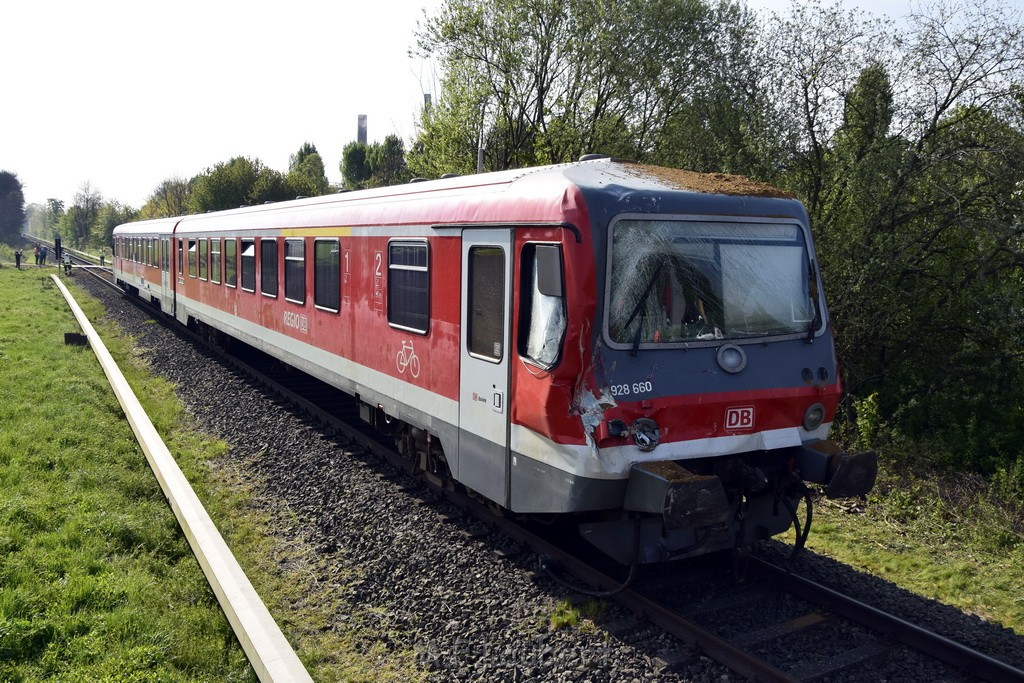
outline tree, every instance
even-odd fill
[[[219,163],[190,181],[191,190],[186,203],[190,213],[203,213],[209,211],[229,209],[260,204],[271,201],[278,201],[293,198],[293,194],[284,177],[280,172],[267,168],[258,160],[252,160],[245,157],[235,157],[226,162]]]
[[[45,236],[45,206],[35,203],[31,203],[25,207],[27,231],[28,234],[39,237]]]
[[[409,163],[415,171],[463,171],[472,166],[480,140],[485,148],[484,167],[494,170],[538,163],[557,163],[575,159],[583,153],[596,151],[638,159],[673,160],[672,148],[687,150],[712,126],[698,118],[704,105],[723,102],[722,112],[731,114],[715,131],[718,136],[734,136],[728,125],[750,112],[759,101],[744,89],[752,82],[754,17],[735,2],[710,3],[703,0],[611,0],[604,2],[541,0],[524,4],[508,0],[450,0],[417,31],[420,54],[437,57],[446,71],[436,105],[422,114],[419,136]],[[756,128],[747,137],[770,131],[770,127]]]
[[[261,167],[249,194],[249,205],[255,205],[287,200],[296,198],[295,192],[288,182],[284,174],[277,170]]]
[[[727,172],[768,179],[777,175],[784,152],[772,96],[765,86],[769,76],[769,63],[760,55],[761,37],[756,15],[740,4],[718,3],[700,22],[693,20],[701,34],[701,50],[704,54],[695,87],[683,92],[650,136],[650,152],[643,155],[653,163],[705,172]],[[655,23],[649,30],[658,30]]]
[[[136,220],[140,213],[133,208],[116,201],[103,202],[99,210],[95,224],[95,240],[96,246],[112,246],[112,232],[119,225]]]
[[[307,158],[313,155],[318,155],[316,146],[307,141],[302,144],[297,152],[289,157],[289,171],[293,170]]]
[[[1016,457],[1024,434],[1023,403],[1012,388],[1024,377],[1018,340],[1024,336],[1020,280],[1024,258],[1024,200],[1024,127],[1014,86],[1024,80],[1024,33],[1019,18],[1001,5],[938,7],[912,17],[910,33],[893,35],[847,14],[799,4],[789,22],[779,22],[770,44],[779,59],[774,84],[790,147],[789,166],[777,177],[804,197],[819,236],[818,251],[829,292],[847,390],[856,395],[876,394],[881,415],[891,425],[914,438],[929,439],[939,445],[933,451],[985,470]]]
[[[340,166],[344,187],[350,190],[361,189],[369,178],[371,173],[367,160],[368,148],[366,144],[355,141],[349,143],[343,148],[342,159]]]
[[[45,226],[48,228],[53,228],[59,225],[65,210],[63,201],[55,198],[47,198],[44,215],[45,219]]]
[[[61,233],[69,236],[72,244],[77,248],[83,248],[89,244],[95,222],[97,218],[103,199],[101,194],[86,181],[75,195],[72,207],[63,214],[59,225]]]
[[[370,187],[388,186],[407,182],[411,177],[406,165],[404,144],[399,136],[393,134],[385,137],[384,142],[371,144],[367,151],[366,160],[370,173],[370,177],[367,182]]]
[[[326,177],[324,163],[315,146],[305,141],[296,154],[290,157],[289,166],[289,171],[286,177],[287,183],[296,196],[317,196],[325,194],[329,191],[329,183]]]
[[[166,179],[160,183],[147,200],[138,215],[138,219],[148,219],[179,216],[187,213],[187,203],[189,191],[189,182],[181,178],[176,177]]]
[[[0,239],[10,240],[20,236],[25,223],[25,208],[23,188],[16,174],[6,171],[0,171]]]
[[[464,73],[468,70],[458,63],[453,63],[446,70],[442,83],[443,95],[439,101],[422,110],[418,125],[420,130],[418,137],[407,157],[410,172],[418,177],[436,178],[446,173],[453,173],[462,175],[475,173],[478,146],[482,132],[484,111],[483,107],[486,97],[472,74]]]
[[[340,168],[342,173],[344,186],[348,189],[356,189],[387,186],[408,182],[412,177],[406,163],[404,144],[399,136],[391,134],[381,143],[373,143],[369,145],[353,141],[344,147]]]
[[[884,26],[857,10],[845,11],[839,5],[825,6],[806,0],[792,4],[788,17],[776,17],[761,41],[760,59],[770,65],[765,77],[764,87],[774,107],[773,118],[779,130],[785,167],[774,178],[794,190],[803,198],[812,217],[820,218],[823,189],[833,170],[828,165],[833,139],[844,120],[845,101],[863,70],[872,62],[885,63],[887,54],[892,52],[893,39]]]
[[[468,162],[475,165],[477,141],[485,137],[488,151],[487,167],[494,170],[536,163],[535,138],[548,108],[555,80],[561,74],[559,65],[568,63],[571,52],[560,50],[568,39],[569,16],[578,3],[571,3],[563,10],[563,3],[549,0],[521,4],[508,0],[448,0],[437,15],[419,29],[418,44],[421,55],[438,57],[447,75],[443,83],[437,106],[424,121],[420,138],[424,151],[436,146],[452,149],[454,144],[469,147]],[[436,134],[447,134],[452,140],[434,140]]]

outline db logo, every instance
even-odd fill
[[[754,406],[742,406],[740,407],[731,407],[726,410],[725,417],[725,428],[728,430],[737,430],[752,429],[754,426]]]

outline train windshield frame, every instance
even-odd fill
[[[824,314],[809,237],[801,223],[788,219],[658,215],[620,215],[609,228],[604,321],[605,341],[613,348],[634,350],[719,345],[725,342],[747,343],[803,337],[811,338],[823,329]]]

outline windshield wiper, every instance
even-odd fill
[[[643,293],[637,303],[626,322],[623,329],[628,329],[629,325],[635,320],[637,316],[644,309],[646,301],[664,265],[664,261],[662,261],[655,270]],[[637,356],[644,322],[646,318],[646,311],[644,311],[636,332],[631,353],[632,356]]]
[[[812,305],[814,309],[814,317],[808,324],[806,341],[808,344],[813,343],[815,332],[821,324],[821,319],[817,281],[817,271],[815,262],[811,261],[809,269],[809,291]]]

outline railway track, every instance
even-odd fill
[[[490,528],[498,530],[513,543],[511,553],[535,552],[542,560],[536,574],[537,581],[547,581],[550,574],[563,575],[562,581],[578,581],[582,589],[599,590],[637,616],[633,621],[608,626],[613,633],[653,624],[678,639],[678,652],[663,658],[663,667],[681,667],[701,656],[708,656],[748,679],[777,681],[870,680],[885,678],[887,661],[915,662],[922,680],[963,680],[1024,681],[1024,671],[758,559],[750,559],[747,580],[737,584],[713,558],[658,567],[641,567],[631,584],[623,588],[624,572],[587,553],[548,528],[497,515],[489,507],[459,491],[442,486],[425,476],[360,421],[357,401],[338,390],[250,349],[232,357],[214,348],[224,360],[360,446],[374,460],[383,461],[386,475],[402,473],[402,490],[429,503],[444,497]],[[94,268],[88,273],[102,277]]]

